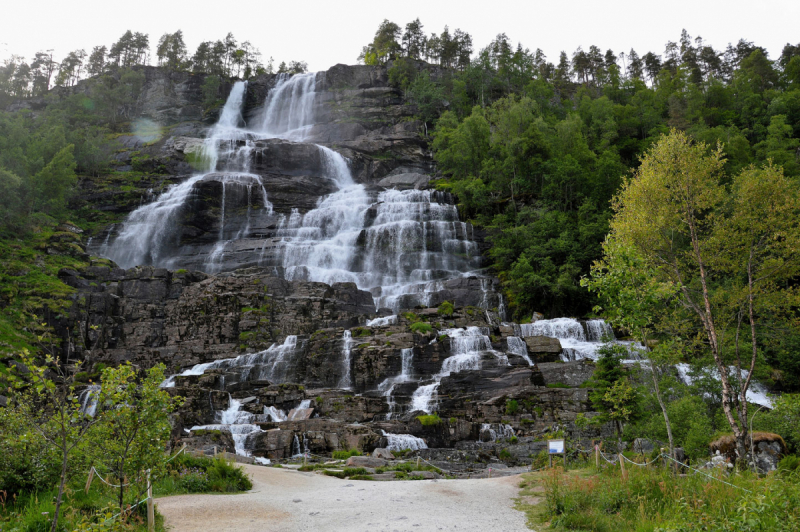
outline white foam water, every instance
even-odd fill
[[[413,348],[406,348],[401,350],[401,373],[394,377],[389,377],[379,384],[378,388],[386,399],[388,407],[388,412],[386,416],[386,420],[391,420],[396,414],[396,402],[393,396],[393,392],[396,385],[402,383],[412,381]]]
[[[514,336],[510,336],[506,339],[509,352],[523,357],[530,366],[534,365],[528,353],[527,345],[524,340],[518,337]]]
[[[79,396],[80,407],[80,411],[84,414],[90,417],[94,417],[98,404],[99,397],[101,389],[101,385],[89,385],[83,390]]]
[[[367,320],[366,325],[368,327],[384,327],[396,324],[398,319],[397,315],[389,315],[391,316],[379,317],[371,320]]]
[[[388,442],[387,449],[395,451],[410,450],[416,450],[427,449],[428,447],[423,439],[407,434],[395,434],[382,431]]]
[[[481,433],[487,435],[493,443],[501,440],[505,440],[513,437],[516,435],[512,426],[507,424],[493,424],[485,423],[481,425]]]
[[[753,380],[750,384],[746,394],[746,398],[748,402],[769,408],[773,408],[773,401],[769,396],[767,388],[762,384]],[[696,381],[698,377],[689,364],[685,363],[678,363],[675,367],[682,382],[688,385],[692,385]],[[715,368],[704,368],[698,371],[705,376],[710,377],[717,381],[721,380],[719,369]],[[731,365],[728,369],[728,377],[732,384],[737,381],[736,376],[737,368]],[[741,375],[743,382],[749,373],[746,369],[741,369]]]
[[[621,344],[631,344],[623,342],[615,342],[613,331],[610,326],[600,319],[588,320],[582,323],[572,318],[557,318],[548,320],[539,320],[532,323],[519,325],[521,337],[544,336],[559,339],[563,349],[561,357],[563,361],[573,361],[585,359],[596,360],[599,356],[598,351],[604,344],[604,340]]]
[[[351,351],[353,342],[352,335],[350,330],[345,330],[343,334],[342,363],[343,367],[342,376],[339,382],[339,388],[348,389],[352,388],[351,369]]]
[[[450,339],[450,356],[444,360],[441,371],[432,376],[435,382],[418,387],[412,395],[411,410],[420,410],[430,413],[434,411],[437,400],[437,392],[441,379],[453,373],[468,370],[476,370],[481,368],[481,358],[485,353],[489,353],[496,357],[502,364],[508,364],[508,359],[504,354],[494,350],[488,336],[489,332],[487,328],[473,327],[468,327],[464,329],[447,329],[441,332],[447,335]]]

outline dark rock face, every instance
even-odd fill
[[[371,313],[374,309],[370,294],[359,290],[352,284],[328,285],[310,282],[290,282],[270,276],[262,270],[244,271],[214,278],[197,272],[176,272],[148,267],[127,270],[93,267],[81,275],[68,271],[61,272],[63,281],[78,289],[72,318],[81,324],[85,356],[91,360],[117,363],[129,361],[146,366],[161,362],[174,369],[237,355],[247,349],[263,349],[276,342],[281,342],[289,335],[310,334],[319,329],[332,326],[355,325],[360,316]]]

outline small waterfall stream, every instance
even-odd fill
[[[598,349],[604,345],[604,340],[615,342],[613,330],[604,320],[597,319],[581,322],[572,318],[556,318],[548,320],[540,320],[532,323],[520,325],[520,336],[524,337],[535,336],[545,336],[559,339],[563,348],[561,360],[570,361],[585,359],[597,360],[598,356]],[[630,344],[630,342],[616,342]]]
[[[484,353],[489,353],[496,357],[501,363],[508,364],[508,360],[506,356],[492,348],[488,329],[477,327],[468,327],[464,329],[449,329],[441,331],[450,337],[450,348],[451,356],[444,360],[440,372],[432,376],[435,382],[418,387],[412,396],[411,405],[411,410],[420,410],[430,413],[434,411],[437,397],[437,392],[441,379],[453,373],[468,370],[476,370],[481,368],[481,359]]]

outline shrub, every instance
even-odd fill
[[[417,322],[412,324],[410,328],[413,333],[422,334],[426,334],[431,332],[432,328],[430,324],[422,322]]]
[[[352,450],[348,450],[332,451],[332,458],[334,459],[341,460],[345,460],[352,456],[360,456],[362,453],[359,451],[354,449]]]
[[[443,301],[440,305],[437,310],[438,314],[444,316],[449,317],[453,315],[455,309],[454,304],[448,301]]]
[[[781,474],[788,474],[793,473],[800,470],[800,457],[793,455],[788,455],[783,458],[779,463],[778,469]]]
[[[513,460],[513,456],[507,449],[503,449],[498,453],[498,457],[502,460],[506,461]]]
[[[418,315],[414,313],[409,311],[410,312],[404,312],[402,315],[405,319],[412,323],[419,322],[420,320],[419,316]]]
[[[434,413],[435,414],[417,416],[417,418],[423,426],[431,426],[440,424],[442,421],[438,414]]]
[[[506,405],[506,410],[505,410],[507,415],[515,415],[519,410],[519,405],[518,401],[514,400],[507,400]]]

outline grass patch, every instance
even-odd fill
[[[348,450],[332,451],[332,458],[334,459],[341,460],[345,460],[353,456],[360,456],[363,454],[359,451],[354,449],[352,450]]]
[[[423,322],[417,322],[411,324],[410,328],[413,333],[422,334],[426,334],[430,333],[433,329],[431,325],[427,323]]]
[[[435,414],[417,416],[417,418],[423,426],[431,426],[441,424],[442,420],[437,413],[433,413]]]
[[[656,532],[707,531],[784,531],[797,530],[800,523],[800,479],[797,474],[760,477],[748,472],[736,473],[730,476],[718,471],[708,471],[717,481],[701,475],[676,476],[670,468],[627,468],[627,481],[621,477],[619,468],[608,467],[598,471],[591,467],[565,472],[558,466],[551,470],[523,475],[521,496],[542,497],[540,504],[525,504],[521,498],[517,507],[527,513],[530,526],[539,529],[549,523],[551,530],[589,530],[603,532],[623,530]]]
[[[546,386],[548,388],[570,388],[572,387],[564,383],[556,382],[554,383],[547,383]]]

